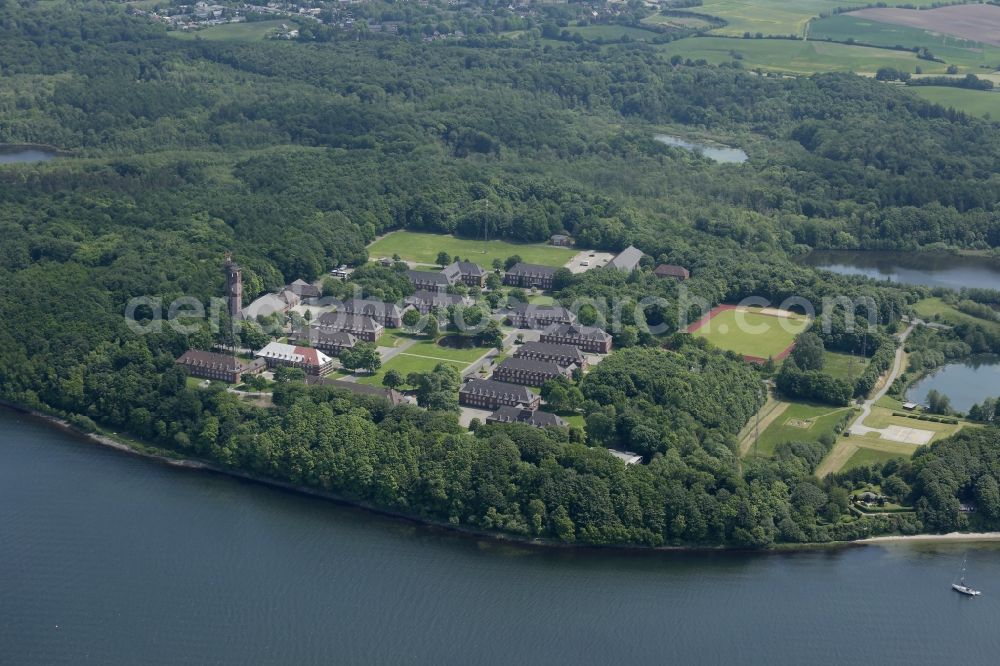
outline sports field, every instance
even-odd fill
[[[771,456],[779,443],[794,441],[819,441],[820,437],[827,433],[834,434],[834,427],[843,416],[848,408],[838,408],[825,405],[802,403],[791,403],[759,436],[756,450],[752,447],[748,450],[748,455],[758,454],[764,456]]]
[[[733,306],[719,306],[705,317],[688,327],[687,332],[706,339],[718,348],[738,353],[748,360],[763,362],[769,357],[779,360],[785,357],[791,350],[795,337],[808,326],[809,318],[785,311],[781,317],[770,312],[782,312],[765,309],[737,308]]]
[[[949,108],[953,108],[973,116],[988,117],[995,119],[1000,119],[1000,90],[985,91],[969,90],[951,87],[927,86],[909,86],[907,90],[930,102]]]
[[[500,240],[480,241],[439,234],[405,231],[396,231],[378,239],[367,248],[371,258],[399,256],[408,261],[427,264],[435,264],[439,252],[443,251],[454,257],[462,257],[489,269],[494,259],[502,261],[513,255],[519,255],[524,262],[553,266],[564,266],[578,251],[574,249],[541,244],[518,244]]]
[[[874,73],[881,67],[890,67],[913,73],[918,65],[924,73],[944,74],[947,68],[946,64],[917,59],[915,53],[829,42],[793,40],[692,37],[665,44],[659,47],[666,56],[679,55],[684,58],[694,60],[703,59],[714,65],[739,59],[744,68],[799,74],[810,74],[818,72],[845,72]]]
[[[193,31],[171,31],[166,33],[173,38],[194,40],[199,39],[211,41],[255,41],[264,39],[273,31],[280,28],[283,23],[287,24],[287,21],[275,20],[268,21],[244,22],[213,26]]]
[[[889,47],[897,46],[926,48],[935,56],[972,73],[976,73],[981,65],[995,66],[1000,64],[1000,47],[985,44],[981,42],[902,25],[896,25],[854,15],[842,14],[813,21],[809,26],[810,37],[829,39],[842,42],[852,39],[860,43]]]

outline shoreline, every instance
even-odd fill
[[[729,546],[647,546],[628,544],[604,546],[558,542],[546,539],[520,537],[501,533],[484,531],[396,511],[322,490],[294,484],[224,467],[211,462],[188,458],[174,457],[136,448],[128,443],[99,432],[87,432],[58,416],[0,399],[0,407],[44,421],[49,425],[73,434],[94,444],[175,468],[221,475],[232,479],[254,483],[283,491],[324,500],[442,532],[533,549],[631,553],[693,553],[750,554],[762,555],[840,549],[900,541],[959,541],[963,540],[1000,541],[1000,532],[971,534],[964,533],[911,535],[887,535],[856,540],[819,543],[778,544],[768,549],[751,549]]]

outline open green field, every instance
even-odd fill
[[[432,357],[440,359],[465,363],[471,363],[490,351],[490,348],[479,347],[463,348],[446,347],[429,340],[424,340],[408,348],[402,353],[407,355]]]
[[[865,18],[842,14],[813,21],[809,26],[809,37],[828,39],[844,42],[850,39],[877,46],[893,47],[898,46],[927,48],[933,55],[972,73],[979,70],[980,65],[994,67],[1000,64],[1000,47],[916,28],[880,22]]]
[[[708,27],[711,25],[708,21],[692,16],[668,16],[661,14],[653,14],[642,19],[640,23],[648,25],[667,26],[699,29]]]
[[[695,12],[719,17],[726,21],[727,25],[714,31],[719,34],[740,36],[747,32],[754,34],[759,32],[765,35],[790,35],[803,36],[809,21],[844,5],[840,0],[704,0],[703,4],[695,8]],[[906,0],[905,5],[916,7],[931,6],[935,0]],[[904,2],[887,2],[890,7]]]
[[[405,379],[408,374],[414,372],[430,372],[440,363],[448,363],[454,365],[460,372],[469,364],[446,359],[417,356],[412,356],[405,353],[400,353],[385,363],[376,374],[359,377],[358,382],[362,384],[381,385],[382,379],[388,370],[398,370]],[[408,386],[404,384],[404,388],[413,388]]]
[[[760,455],[771,456],[778,445],[784,442],[795,441],[818,441],[824,433],[834,434],[834,427],[848,408],[838,408],[825,405],[802,403],[792,403],[760,435],[756,451]],[[755,449],[751,448],[748,454],[753,455]]]
[[[626,37],[634,41],[648,41],[657,35],[652,31],[629,26],[600,24],[578,27],[572,26],[566,29],[572,34],[580,34],[586,41],[594,41],[600,39],[606,41],[619,41]]]
[[[717,347],[743,355],[761,358],[776,357],[793,343],[796,336],[808,326],[808,318],[798,315],[792,315],[786,319],[750,311],[725,310],[716,314],[710,321],[693,332],[693,336],[705,338]]]
[[[848,459],[840,471],[846,471],[857,467],[868,466],[877,463],[883,463],[894,458],[909,458],[909,455],[896,452],[880,450],[864,447],[859,447]]]
[[[1000,335],[1000,323],[992,322],[969,315],[961,312],[941,299],[936,297],[923,299],[914,305],[914,309],[918,316],[929,321],[939,321],[943,323],[953,325],[965,323],[974,323],[987,328],[992,328]]]
[[[868,359],[864,357],[836,352],[825,351],[824,354],[824,363],[823,372],[835,378],[845,380],[858,378],[868,363]]]
[[[369,257],[391,257],[397,254],[405,260],[419,263],[434,264],[439,252],[444,251],[453,257],[457,256],[476,263],[490,270],[494,258],[503,261],[511,255],[519,255],[524,262],[553,266],[563,266],[576,254],[576,250],[542,244],[518,244],[500,240],[490,240],[485,244],[481,241],[459,238],[447,235],[405,231],[399,231],[388,234],[368,247]]]
[[[383,364],[382,368],[373,375],[360,377],[358,383],[381,385],[382,378],[388,370],[398,370],[404,377],[412,372],[430,372],[441,362],[452,364],[458,370],[463,370],[490,350],[489,348],[477,347],[461,349],[441,346],[435,341],[425,339],[413,344]],[[407,340],[412,339],[407,333],[387,332],[379,341],[380,346],[397,346]]]
[[[987,117],[994,119],[1000,118],[1000,91],[995,90],[989,91],[968,90],[959,88],[940,86],[909,86],[907,89],[927,101],[964,112],[974,116]]]
[[[709,37],[692,37],[661,45],[661,50],[668,56],[677,55],[694,60],[703,59],[714,65],[735,60],[734,54],[740,54],[744,68],[799,74],[810,74],[818,72],[848,72],[873,73],[881,67],[891,67],[913,73],[918,65],[924,73],[945,73],[947,65],[918,59],[914,53],[836,43],[795,40],[717,38]]]
[[[253,41],[265,39],[269,33],[281,27],[283,23],[288,25],[288,21],[275,20],[273,21],[263,21],[236,23],[214,26],[194,31],[171,31],[166,34],[179,39],[187,39],[191,40],[200,39],[212,41]]]
[[[870,415],[862,424],[866,426],[876,428],[885,428],[891,425],[909,428],[931,431],[935,433],[931,442],[953,435],[962,428],[962,424],[955,425],[940,423],[893,415],[891,411],[885,408],[874,406]],[[873,435],[869,434],[861,437],[867,438]]]

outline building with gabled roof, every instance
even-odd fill
[[[348,315],[371,317],[384,326],[389,327],[402,327],[402,310],[395,304],[372,299],[352,299],[345,300],[340,310]]]
[[[523,288],[551,289],[557,268],[549,266],[519,262],[505,272],[503,281],[505,285]]]
[[[409,296],[404,299],[404,306],[414,308],[422,314],[428,314],[433,309],[446,309],[451,306],[457,306],[470,304],[470,300],[457,294],[451,294],[444,292],[420,290]]]
[[[612,268],[627,272],[633,272],[639,268],[640,261],[643,256],[642,251],[630,245],[609,261],[604,268]]]
[[[371,317],[360,315],[352,315],[341,312],[328,312],[315,319],[315,325],[326,331],[345,331],[366,342],[375,342],[384,332],[384,326]]]
[[[525,342],[515,348],[513,358],[525,358],[556,363],[562,367],[575,366],[585,371],[588,362],[586,357],[578,346],[563,344],[558,344],[539,342]]]
[[[302,300],[321,298],[322,292],[320,288],[301,279],[297,279],[285,287],[285,289],[297,295]]]
[[[448,287],[452,286],[457,282],[442,271],[431,271],[407,270],[405,274],[413,286],[417,290],[440,291],[446,291]]]
[[[515,357],[510,357],[503,360],[495,369],[492,375],[493,379],[504,382],[532,386],[542,386],[548,381],[560,378],[570,379],[575,366],[569,366],[563,367],[551,361],[545,361]]]
[[[306,380],[307,385],[318,386],[316,385],[326,386],[350,392],[356,395],[363,395],[376,397],[384,399],[394,406],[407,403],[407,398],[400,392],[387,387],[378,386],[321,377],[308,376]]]
[[[485,422],[490,424],[517,423],[523,423],[537,428],[554,427],[567,427],[567,422],[554,414],[538,410],[529,410],[513,406],[506,405],[499,408],[486,418]]]
[[[495,410],[503,405],[518,406],[531,410],[536,409],[540,402],[540,397],[523,385],[518,385],[487,379],[472,379],[463,384],[459,391],[459,400],[460,404],[471,407]]]
[[[452,285],[461,282],[469,286],[473,286],[482,288],[485,284],[487,273],[483,268],[473,262],[461,261],[456,260],[455,262],[443,268],[441,272],[447,276]]]
[[[672,278],[681,281],[689,279],[690,273],[687,268],[678,265],[660,264],[653,271],[654,275],[660,278]]]
[[[579,347],[584,351],[592,353],[611,353],[612,339],[611,335],[599,328],[574,324],[553,324],[542,332],[540,336],[540,342],[556,344],[567,344]]]
[[[251,371],[250,365],[232,355],[230,355],[193,349],[189,349],[174,362],[185,369],[190,376],[217,380],[235,384],[240,382],[243,374]]]
[[[568,309],[560,305],[540,305],[528,303],[516,303],[508,315],[511,325],[520,328],[544,328],[555,323],[561,323],[570,324],[576,322],[576,316]]]
[[[269,368],[283,366],[303,369],[307,374],[322,376],[329,373],[333,368],[333,360],[321,351],[315,348],[298,346],[276,342],[271,342],[256,353],[256,357],[264,359]]]
[[[309,327],[295,332],[297,333],[289,340],[299,345],[314,347],[329,354],[336,356],[346,349],[352,349],[357,342],[357,337],[347,331],[316,327]]]

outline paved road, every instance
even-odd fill
[[[902,364],[905,341],[915,327],[916,322],[911,322],[907,328],[898,337],[898,345],[895,355],[894,363],[882,387],[870,398],[863,403],[862,412],[849,428],[849,432],[853,435],[861,435],[869,433],[877,433],[881,436],[885,434],[885,430],[864,426],[863,422],[870,415],[873,405],[886,394],[902,370]]]

